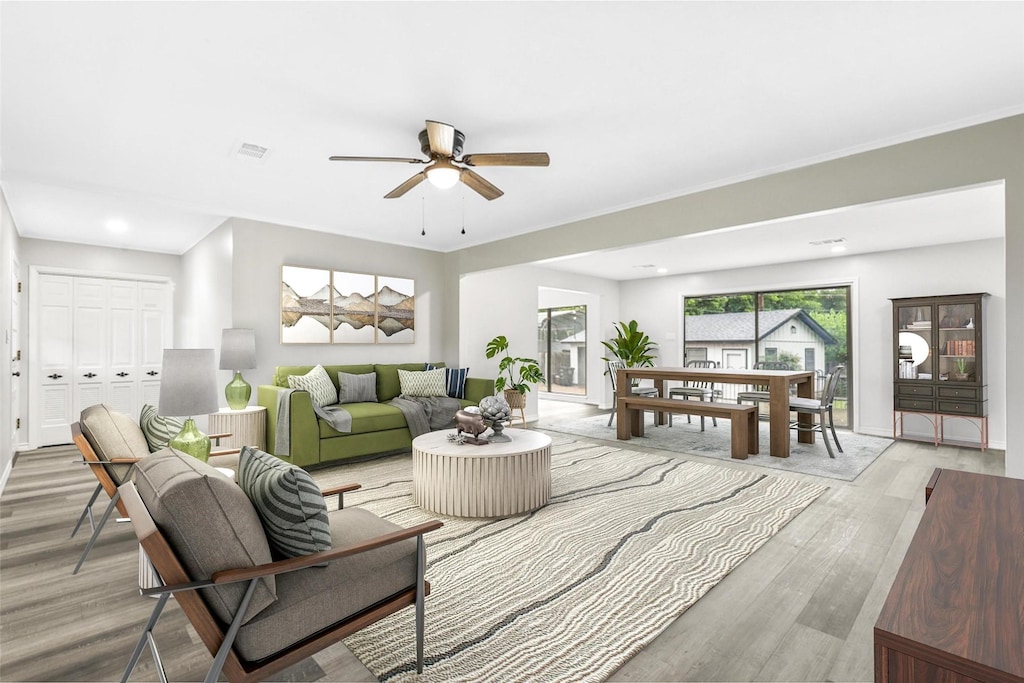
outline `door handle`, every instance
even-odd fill
[[[96,373],[90,373],[92,372],[84,374],[85,379],[86,378],[90,378],[90,379],[96,376]],[[60,375],[56,376],[59,377],[59,376]]]
[[[155,376],[159,374],[157,371],[152,371],[152,370],[145,373],[149,376]]]
[[[48,378],[55,380],[62,378],[62,376],[63,375],[54,373],[55,374],[48,375]]]
[[[16,377],[20,377],[21,374],[20,371],[16,371],[11,374]]]
[[[124,377],[128,376],[129,373],[125,372],[120,372],[115,374],[119,377]]]

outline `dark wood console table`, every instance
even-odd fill
[[[1024,480],[941,469],[933,475],[927,487],[925,512],[874,627],[875,681],[888,683],[898,681],[1024,683]]]

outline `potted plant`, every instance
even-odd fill
[[[522,409],[525,405],[525,393],[531,390],[529,385],[546,381],[542,374],[537,360],[523,357],[512,357],[508,350],[508,341],[506,337],[499,334],[486,345],[485,355],[489,359],[503,353],[504,357],[499,361],[499,375],[495,380],[495,390],[504,392],[505,399],[511,408]]]
[[[638,324],[635,319],[628,323],[620,322],[615,325],[616,336],[609,341],[602,341],[603,345],[611,352],[611,357],[601,357],[604,361],[620,360],[625,362],[626,367],[636,367],[653,366],[655,357],[652,353],[658,346],[656,342],[651,341],[647,334],[638,329]]]
[[[956,381],[965,381],[969,379],[968,366],[968,361],[964,358],[958,358],[955,363],[956,370],[953,374],[953,379]]]

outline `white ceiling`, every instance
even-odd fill
[[[915,137],[1024,112],[1024,2],[411,2],[0,2],[0,182],[21,236],[182,254],[229,215],[444,251],[449,251]],[[399,164],[329,162],[329,154],[419,156],[418,134],[427,118],[453,123],[467,135],[465,152],[548,151],[550,168],[477,168],[507,194],[489,203],[468,189],[440,191],[424,183],[399,200],[381,197],[422,167]],[[794,255],[812,238],[847,237],[852,252],[862,237],[894,249],[921,238],[910,231],[848,225],[857,213],[836,213],[777,225],[772,250],[726,232],[700,239],[726,246],[731,267]],[[953,225],[939,198],[927,198],[935,212],[928,239]],[[263,162],[243,161],[234,152],[243,141],[271,149]],[[608,257],[586,256],[575,267],[608,275]],[[637,264],[649,264],[665,247],[627,254]],[[873,225],[886,226],[884,215],[895,203],[871,208]],[[956,193],[949,208],[963,210],[972,193]],[[128,230],[112,234],[106,225],[121,220]],[[691,254],[697,239],[677,244]]]

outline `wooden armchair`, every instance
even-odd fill
[[[117,412],[100,403],[82,410],[80,421],[71,425],[72,438],[83,458],[80,462],[88,467],[97,478],[98,483],[85,506],[71,534],[72,538],[76,535],[84,520],[88,518],[92,534],[72,573],[76,575],[95,544],[102,529],[115,509],[123,516],[127,516],[126,510],[119,500],[118,487],[130,477],[133,466],[151,453],[143,429],[129,416]],[[92,508],[102,490],[111,498],[98,523],[94,520]],[[238,453],[237,449],[216,451],[215,456],[228,456]],[[210,438],[222,438],[231,435],[219,434]],[[228,458],[223,465],[230,465],[232,459]]]
[[[328,513],[332,544],[330,550],[273,561],[257,512],[242,489],[202,463],[168,449],[152,455],[138,466],[134,480],[120,485],[119,492],[140,543],[165,585],[141,592],[159,598],[121,679],[127,681],[147,644],[164,676],[152,631],[168,598],[173,595],[214,659],[205,681],[216,681],[222,671],[230,681],[259,681],[313,654],[392,613],[415,604],[417,672],[423,671],[424,599],[430,588],[424,577],[426,561],[423,535],[444,525],[436,520],[405,529],[360,508],[342,508]]]

